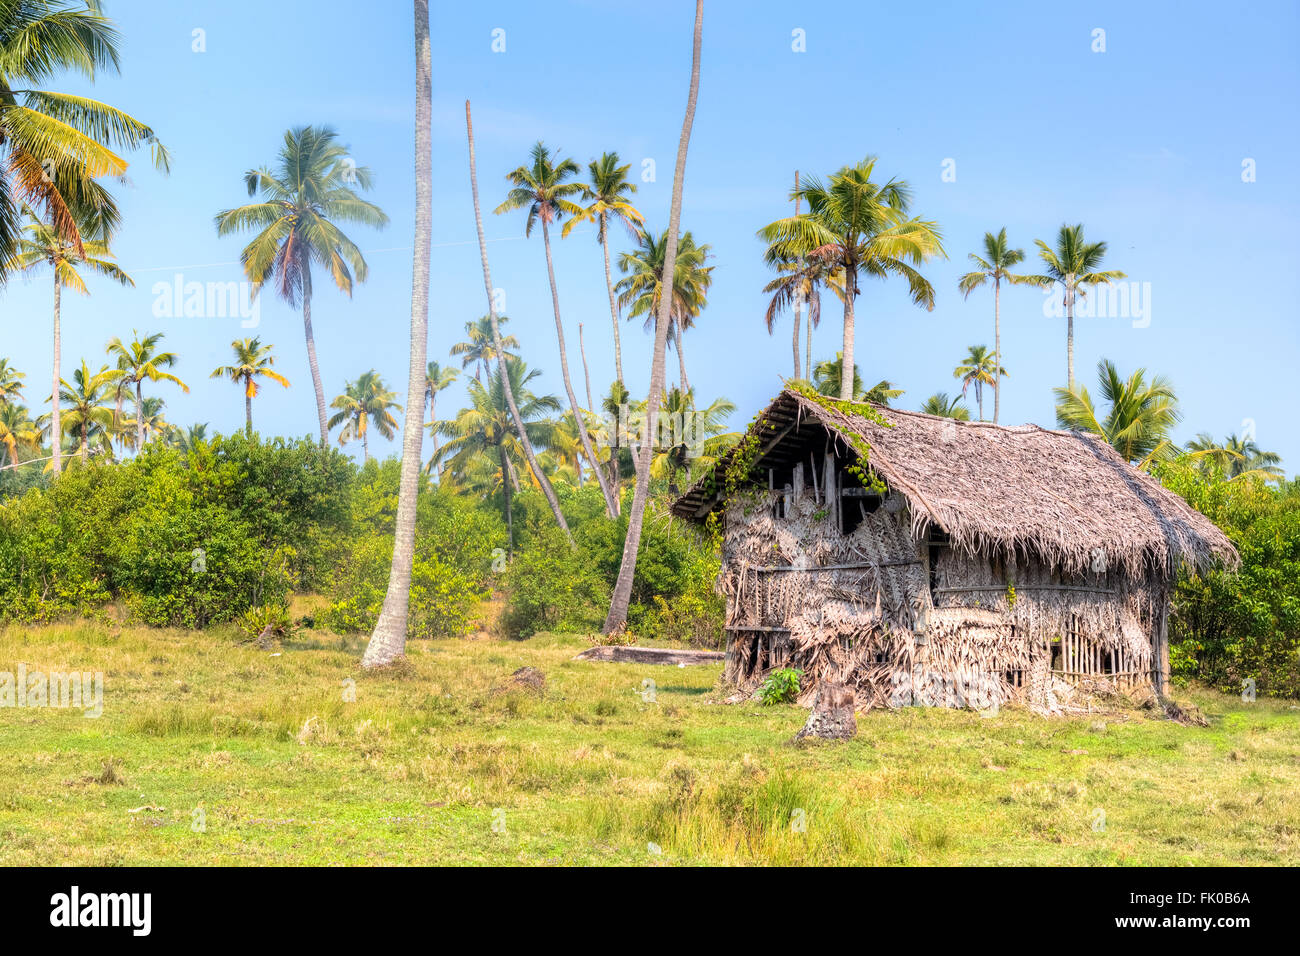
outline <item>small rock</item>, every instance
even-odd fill
[[[545,688],[545,674],[540,670],[529,665],[518,669],[511,676],[510,682],[513,686],[540,692]]]

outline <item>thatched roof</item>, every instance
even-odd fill
[[[1135,469],[1097,436],[1028,425],[1014,427],[959,421],[878,406],[818,400],[786,389],[757,418],[747,434],[757,436],[758,452],[750,472],[754,479],[766,485],[768,468],[807,459],[810,448],[823,449],[827,431],[835,437],[838,454],[855,455],[863,439],[870,446],[869,467],[908,503],[915,536],[935,525],[948,535],[952,546],[978,554],[1037,555],[1068,574],[1093,567],[1098,548],[1104,550],[1106,563],[1139,577],[1150,569],[1169,574],[1181,562],[1203,569],[1220,561],[1234,567],[1240,560],[1230,540],[1210,521],[1152,477]],[[725,473],[742,441],[672,506],[676,515],[700,521],[719,505]],[[892,427],[884,427],[861,414],[845,414],[855,406],[877,411]]]

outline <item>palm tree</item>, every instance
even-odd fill
[[[66,287],[83,295],[89,294],[81,272],[82,268],[127,286],[133,286],[134,282],[116,263],[110,248],[107,221],[102,215],[80,210],[77,219],[77,236],[70,240],[53,225],[40,221],[29,207],[23,207],[29,220],[20,234],[10,244],[12,251],[0,272],[6,274],[12,271],[32,272],[49,265],[54,281],[53,339],[53,394],[58,392],[61,382],[61,291]],[[59,439],[63,432],[59,402],[54,402],[52,408],[52,468],[57,475],[60,471],[62,450]],[[5,8],[0,3],[0,19]],[[4,205],[0,202],[0,215]]]
[[[508,526],[510,546],[513,550],[513,537],[511,480],[512,462],[524,463],[523,447],[513,426],[514,412],[509,408],[501,376],[490,378],[488,386],[472,380],[468,382],[469,406],[460,410],[453,420],[435,423],[434,430],[448,439],[433,458],[439,465],[446,464],[454,477],[462,477],[482,459],[495,460],[498,466],[493,489],[499,485],[503,495],[503,513]],[[561,412],[562,404],[553,395],[536,396],[527,387],[541,372],[529,369],[522,360],[507,356],[504,362],[508,382],[530,444],[550,445],[556,423],[544,420],[544,416]],[[540,465],[533,473],[535,477],[541,473]]]
[[[125,112],[88,97],[32,88],[62,72],[74,71],[92,80],[99,71],[116,72],[119,67],[119,36],[111,20],[102,15],[97,0],[84,0],[79,9],[68,3],[52,3],[47,0],[4,0],[0,5],[0,261],[6,264],[19,250],[26,204],[38,208],[53,234],[82,256],[82,227],[89,218],[106,235],[116,228],[120,217],[113,199],[97,179],[123,177],[129,164],[112,150],[149,146],[155,167],[167,173],[171,158],[150,127]],[[0,284],[9,270],[0,266]]]
[[[693,389],[683,392],[674,386],[662,398],[660,420],[667,416],[672,425],[663,435],[669,441],[655,444],[651,467],[651,477],[667,479],[670,494],[678,494],[677,476],[684,472],[687,476],[707,470],[715,463],[718,455],[739,438],[738,434],[725,432],[726,421],[736,410],[735,404],[722,396],[703,408],[698,408]]]
[[[136,448],[143,448],[145,423],[142,383],[145,379],[155,382],[161,380],[169,381],[179,386],[187,394],[190,387],[175,375],[164,370],[174,366],[178,359],[175,353],[157,351],[157,345],[165,335],[160,332],[140,338],[139,333],[133,330],[133,341],[125,345],[118,336],[110,339],[106,350],[110,359],[115,358],[122,384],[134,387],[136,404]]]
[[[142,450],[145,444],[160,435],[165,436],[171,427],[165,420],[163,412],[164,400],[156,395],[144,398],[141,408],[137,410],[136,418],[126,423],[135,426],[136,432],[134,438],[129,432],[118,436],[125,446],[137,451]]]
[[[398,394],[387,389],[378,373],[372,369],[360,375],[356,381],[346,383],[344,392],[333,400],[330,406],[338,411],[327,422],[331,429],[340,425],[344,426],[339,436],[339,444],[343,445],[354,439],[361,439],[363,446],[363,461],[368,459],[368,440],[369,428],[372,423],[384,438],[390,439],[395,435],[396,420],[390,411],[394,409],[400,411],[402,406],[394,401]]]
[[[197,449],[200,445],[205,445],[209,440],[207,434],[207,423],[195,423],[190,426],[184,428],[174,425],[168,426],[165,438],[166,443],[186,455]]]
[[[25,373],[17,371],[14,367],[10,366],[7,358],[0,358],[0,406],[6,405],[16,399],[21,397],[23,386],[21,380],[26,377]]]
[[[0,403],[0,465],[16,464],[19,460],[18,456],[20,449],[35,452],[39,447],[39,426],[30,419],[29,409],[14,402]]]
[[[842,300],[843,294],[840,272],[824,259],[805,256],[785,258],[773,253],[768,259],[780,274],[764,286],[763,293],[772,295],[765,314],[765,322],[769,335],[774,333],[776,319],[780,312],[793,306],[796,317],[793,346],[795,379],[802,378],[799,354],[799,329],[802,306],[806,304],[809,310],[807,332],[807,370],[810,377],[813,373],[811,354],[811,337],[813,328],[821,323],[821,287],[829,288]]]
[[[337,222],[357,223],[382,230],[389,218],[378,206],[360,198],[352,185],[368,191],[372,184],[370,170],[351,161],[332,128],[306,126],[287,130],[275,172],[266,167],[245,172],[244,180],[250,198],[261,192],[262,201],[219,212],[214,219],[219,237],[250,229],[259,231],[240,256],[255,296],[267,282],[273,282],[276,294],[295,309],[301,303],[308,360],[314,387],[322,448],[328,443],[326,407],[311,321],[312,263],[327,270],[337,288],[351,297],[354,282],[365,282],[369,269],[358,246],[338,228]]]
[[[707,303],[707,293],[711,285],[713,267],[703,265],[711,255],[711,245],[697,245],[688,230],[680,236],[673,274],[668,341],[674,344],[679,359],[681,391],[689,391],[682,346],[683,331],[693,326],[693,322]],[[664,267],[668,236],[666,232],[657,237],[648,230],[640,234],[640,246],[637,250],[619,255],[619,270],[626,275],[615,286],[620,306],[629,307],[628,319],[645,315],[646,331],[652,330],[662,294]]]
[[[231,346],[235,359],[234,364],[215,368],[209,378],[225,378],[243,387],[246,407],[246,433],[250,438],[253,434],[252,399],[260,393],[260,384],[257,379],[264,378],[278,383],[287,388],[291,386],[289,380],[273,370],[274,360],[271,344],[261,344],[260,337],[232,341]]]
[[[1162,376],[1154,376],[1148,383],[1145,369],[1139,369],[1123,380],[1112,362],[1102,358],[1097,367],[1102,396],[1110,404],[1105,417],[1101,419],[1085,386],[1053,389],[1057,397],[1056,416],[1058,425],[1075,430],[1090,432],[1101,437],[1126,460],[1144,470],[1154,461],[1171,453],[1173,447],[1168,437],[1181,418],[1177,399],[1171,383]]]
[[[1209,433],[1199,433],[1187,446],[1185,451],[1203,472],[1218,471],[1230,480],[1247,475],[1261,477],[1267,480],[1281,480],[1285,474],[1281,466],[1281,458],[1277,453],[1263,451],[1252,438],[1240,438],[1232,433],[1221,445]]]
[[[409,595],[413,571],[417,501],[423,432],[423,405],[427,382],[427,350],[432,228],[432,70],[429,30],[428,0],[413,0],[415,53],[415,182],[416,200],[414,233],[408,379],[407,413],[404,417],[398,503],[391,565],[385,599],[363,658],[363,665],[372,667],[389,663],[403,652],[408,627]],[[418,404],[420,415],[413,414]]]
[[[476,229],[494,346],[497,357],[498,374],[513,422],[531,472],[540,486],[556,521],[569,543],[573,545],[573,539],[553,488],[541,468],[519,411],[507,370],[506,348],[501,338],[488,259],[477,185],[476,164],[470,101],[466,100],[466,122],[471,190],[475,213]]]
[[[115,371],[105,364],[97,373],[92,373],[84,358],[79,368],[74,370],[72,383],[60,381],[59,404],[66,405],[66,412],[61,418],[61,428],[76,439],[82,464],[87,463],[91,442],[97,443],[105,453],[112,455],[112,433],[115,422],[114,413],[108,404],[108,395],[115,377]],[[51,428],[51,444],[57,448],[62,435]]]
[[[494,344],[490,316],[484,316],[476,320],[465,323],[466,340],[453,345],[449,351],[450,356],[462,356],[462,369],[474,365],[474,378],[482,382],[481,372],[490,372],[490,367],[497,357],[496,348]],[[519,341],[512,335],[502,335],[502,346],[507,353],[516,355],[519,348]],[[497,318],[499,326],[509,322],[509,317],[504,315]]]
[[[1074,306],[1077,295],[1087,295],[1087,286],[1105,284],[1127,277],[1120,271],[1098,271],[1107,250],[1106,242],[1087,243],[1084,239],[1082,224],[1062,225],[1058,233],[1055,251],[1042,240],[1035,239],[1040,257],[1047,267],[1047,275],[1023,277],[1024,281],[1040,285],[1056,282],[1061,284],[1064,290],[1063,302],[1067,318],[1067,390],[1074,388]]]
[[[616,381],[621,385],[624,381],[621,358],[620,321],[611,274],[608,238],[608,226],[612,220],[624,225],[633,238],[639,238],[645,217],[629,201],[630,195],[636,192],[637,186],[626,178],[631,164],[619,165],[619,154],[607,152],[588,163],[588,182],[583,184],[582,196],[589,204],[571,217],[562,228],[562,238],[566,238],[577,224],[594,221],[597,225],[597,240],[602,248],[614,339]]]
[[[531,235],[535,223],[541,222],[544,247],[560,356],[561,375],[570,409],[576,418],[580,413],[569,372],[563,326],[554,272],[549,230],[551,222],[557,223],[565,217],[582,214],[582,209],[570,198],[580,195],[584,188],[581,183],[570,180],[580,171],[577,163],[569,158],[560,158],[538,141],[530,152],[530,165],[517,167],[505,177],[512,185],[505,199],[494,211],[499,214],[521,209],[527,210],[525,235]],[[607,486],[589,437],[584,429],[579,432],[585,453],[596,474],[609,516],[616,514],[617,507]]]
[[[995,343],[993,361],[994,367],[1000,367],[1000,286],[1003,281],[1013,284],[1042,285],[1038,277],[1013,274],[1008,270],[1024,260],[1024,250],[1009,248],[1005,226],[995,235],[988,231],[983,235],[985,258],[971,252],[967,257],[977,266],[976,270],[964,274],[959,281],[959,288],[965,298],[989,280],[993,281],[995,301]],[[994,411],[993,422],[998,423],[1000,419],[1000,375],[995,374],[994,386]]]
[[[871,180],[877,159],[870,155],[857,165],[843,167],[825,184],[813,177],[794,190],[790,196],[808,200],[809,212],[775,221],[759,231],[759,236],[769,243],[765,258],[771,266],[807,255],[824,260],[843,272],[844,290],[843,368],[840,399],[851,400],[849,371],[854,363],[855,325],[855,301],[859,293],[859,275],[886,278],[894,274],[907,280],[912,301],[932,311],[934,303],[934,287],[914,268],[936,255],[944,256],[940,231],[936,223],[909,216],[911,194],[907,183],[897,179],[879,185]]]
[[[922,413],[955,420],[970,421],[969,409],[961,404],[961,396],[955,396],[950,399],[946,392],[938,392],[928,398],[920,409]]]
[[[635,483],[619,572],[612,594],[610,607],[602,630],[607,634],[619,631],[626,626],[649,488],[652,442],[647,440],[639,448]],[[692,62],[687,104],[676,157],[664,262],[661,274],[675,276],[681,217],[682,193],[689,142],[695,115],[699,86],[703,7],[703,0],[696,0],[692,49]],[[658,303],[649,387],[645,416],[649,435],[654,435],[664,386],[667,339],[671,322],[671,296],[661,296]]]
[[[458,371],[451,368],[443,369],[436,360],[427,363],[425,382],[424,402],[428,405],[431,420],[429,424],[432,429],[433,453],[435,458],[438,450],[438,432],[432,427],[437,425],[436,407],[436,397],[438,393],[449,387],[458,377]],[[442,472],[440,468],[438,474],[440,480]],[[430,463],[434,460],[431,456]]]
[[[961,380],[963,397],[971,385],[974,386],[979,414],[979,420],[983,422],[982,402],[984,385],[992,385],[996,390],[996,384],[1000,377],[1006,377],[1010,374],[997,364],[994,355],[990,354],[985,345],[969,346],[968,353],[954,369],[954,378]]]

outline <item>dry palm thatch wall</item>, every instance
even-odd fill
[[[724,494],[706,478],[675,504],[676,514],[697,519],[720,509],[724,526],[721,590],[727,599],[727,679],[749,688],[774,666],[803,669],[805,697],[824,679],[838,679],[856,688],[860,701],[893,706],[914,703],[981,707],[1017,699],[1051,711],[1072,685],[1101,678],[1120,687],[1163,682],[1162,645],[1169,582],[1177,562],[1235,561],[1233,547],[1210,522],[1095,440],[1070,433],[971,425],[879,408],[886,425],[850,415],[845,403],[824,403],[787,391],[756,421],[744,486]],[[862,487],[861,457],[885,486]]]

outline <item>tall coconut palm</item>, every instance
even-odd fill
[[[882,278],[901,276],[908,282],[912,302],[932,311],[935,293],[931,284],[915,268],[935,256],[944,256],[939,227],[933,222],[909,216],[911,193],[907,183],[897,179],[881,184],[871,181],[877,159],[870,155],[856,165],[843,167],[824,184],[818,178],[809,178],[791,194],[808,201],[809,212],[775,221],[758,231],[760,237],[769,243],[765,258],[771,266],[803,256],[821,258],[844,272],[844,321],[840,399],[851,400],[850,388],[855,346],[855,304],[861,275]]]
[[[493,211],[498,214],[526,209],[526,236],[530,236],[535,225],[540,221],[559,350],[561,375],[571,412],[577,417],[580,413],[570,376],[550,240],[550,225],[570,216],[581,214],[582,208],[572,200],[583,192],[582,184],[572,179],[580,172],[576,161],[556,155],[539,141],[532,147],[529,165],[519,166],[505,177],[511,186],[504,201]],[[616,515],[617,508],[598,463],[589,437],[584,429],[579,432],[585,455],[595,472],[605,500],[608,516]]]
[[[466,121],[471,191],[475,213],[476,229],[494,346],[497,356],[498,375],[515,428],[531,472],[543,491],[558,526],[571,545],[573,539],[553,488],[541,468],[519,411],[507,370],[506,349],[501,337],[489,264],[477,184],[476,164],[470,101],[466,100]]]
[[[982,408],[983,389],[986,384],[995,388],[997,381],[1002,377],[1007,377],[1009,373],[997,364],[995,358],[984,345],[970,346],[967,354],[955,368],[953,374],[955,378],[961,380],[963,397],[972,385],[974,386],[980,422],[984,420]]]
[[[142,383],[146,379],[152,382],[169,381],[179,386],[187,394],[190,388],[180,378],[165,370],[176,365],[178,357],[175,353],[158,351],[157,346],[164,336],[161,332],[141,337],[133,330],[133,338],[129,345],[116,336],[110,340],[106,350],[110,359],[115,359],[121,383],[134,388],[136,407],[136,424],[137,430],[135,447],[142,448],[144,444],[145,419]]]
[[[60,420],[63,431],[75,438],[82,463],[87,463],[91,444],[98,444],[105,453],[112,455],[112,433],[115,423],[114,413],[108,402],[116,371],[105,364],[98,372],[92,373],[84,358],[79,367],[74,370],[72,383],[61,381],[57,401],[66,408]],[[57,447],[62,436],[51,428],[51,444]]]
[[[134,282],[117,264],[110,249],[108,226],[104,217],[86,209],[76,209],[77,237],[69,240],[56,226],[35,218],[35,212],[29,207],[23,207],[29,220],[12,244],[13,250],[0,272],[32,273],[48,265],[54,280],[53,336],[53,394],[57,393],[61,384],[61,294],[64,287],[83,295],[89,295],[82,270],[105,277],[125,286],[133,286]],[[62,465],[62,450],[59,438],[63,433],[60,404],[56,401],[52,406],[51,430],[55,437],[52,441],[53,470],[58,475]]]
[[[436,406],[436,397],[438,393],[444,390],[454,383],[458,376],[457,370],[452,368],[443,369],[437,361],[430,361],[427,365],[425,380],[424,400],[429,409],[430,420],[429,425],[432,431],[433,454],[436,458],[438,450],[438,433],[435,427],[437,423]],[[438,468],[439,480],[442,474],[442,469]],[[434,461],[431,456],[430,465]]]
[[[19,250],[26,205],[37,209],[54,234],[82,255],[82,226],[88,216],[108,233],[118,225],[119,215],[114,201],[98,180],[104,177],[122,178],[129,164],[113,150],[149,147],[155,167],[166,173],[171,158],[150,127],[125,112],[89,97],[34,88],[60,74],[74,71],[93,81],[100,72],[117,73],[120,64],[118,31],[102,13],[98,0],[5,0],[0,3],[0,264],[7,263]],[[0,265],[0,284],[9,271]]]
[[[1011,249],[1007,239],[1005,226],[996,235],[986,231],[983,240],[985,257],[970,252],[967,257],[975,264],[976,269],[963,275],[959,281],[959,288],[965,299],[975,290],[991,280],[993,284],[995,304],[995,342],[993,360],[994,366],[1000,366],[1000,288],[1003,281],[1012,284],[1042,285],[1041,277],[1013,274],[1009,270],[1024,260],[1025,254],[1022,249]],[[994,424],[1000,421],[1000,375],[995,374],[993,385],[994,391]]]
[[[1144,470],[1153,462],[1175,451],[1168,437],[1182,417],[1172,384],[1162,376],[1153,376],[1148,382],[1145,369],[1138,369],[1126,379],[1122,378],[1113,363],[1103,358],[1097,365],[1101,395],[1110,406],[1101,418],[1086,387],[1055,388],[1057,425],[1099,435],[1126,460]]]
[[[474,366],[474,378],[481,382],[481,373],[486,372],[490,375],[491,364],[496,360],[497,354],[493,339],[490,316],[484,316],[476,320],[465,323],[465,340],[455,344],[449,350],[450,356],[460,356],[462,360],[462,369]],[[502,346],[508,354],[517,354],[520,342],[512,335],[502,335]],[[498,324],[503,325],[511,320],[505,315],[497,317]]]
[[[327,271],[336,287],[350,297],[355,282],[365,282],[369,270],[361,251],[336,223],[356,223],[382,230],[389,222],[387,215],[377,206],[361,198],[353,186],[368,191],[373,183],[369,168],[355,164],[332,128],[307,126],[287,130],[274,172],[268,167],[249,170],[243,175],[248,196],[261,195],[261,201],[219,212],[214,219],[219,237],[251,229],[258,233],[240,254],[243,267],[256,295],[269,282],[279,296],[294,309],[301,305],[309,367],[312,375],[322,448],[328,443],[326,404],[312,328],[313,264]]]
[[[626,177],[631,164],[620,165],[618,152],[607,152],[588,163],[588,181],[583,184],[582,197],[588,204],[570,218],[562,227],[562,237],[567,238],[573,228],[580,223],[595,222],[597,226],[596,238],[602,248],[613,333],[616,380],[621,385],[624,381],[622,365],[619,313],[611,274],[608,235],[608,227],[611,222],[621,223],[634,238],[639,238],[644,216],[630,203],[630,196],[637,191],[637,186]]]
[[[340,446],[358,438],[363,444],[363,460],[368,460],[368,436],[371,425],[385,438],[391,439],[394,435],[397,423],[391,410],[401,410],[402,406],[395,401],[397,393],[386,388],[381,377],[372,369],[360,375],[355,382],[346,383],[344,392],[333,400],[330,407],[336,409],[336,413],[328,420],[330,429],[343,425],[339,438]],[[421,406],[423,397],[417,393]]]
[[[511,461],[522,463],[525,459],[523,445],[514,426],[514,412],[509,407],[501,376],[495,376],[485,385],[473,380],[467,381],[469,406],[458,411],[454,419],[437,423],[434,429],[448,439],[434,458],[439,465],[445,463],[453,476],[463,476],[482,459],[495,460],[498,469],[494,485],[499,484],[503,495],[503,511],[513,549]],[[530,444],[550,445],[555,424],[544,417],[560,412],[563,406],[555,396],[533,394],[528,386],[541,372],[530,369],[520,360],[508,356],[504,362],[508,383]],[[535,477],[541,474],[540,464],[533,473]]]
[[[923,413],[962,421],[970,421],[969,409],[962,404],[960,396],[949,397],[946,392],[938,392],[928,398],[919,410]]]
[[[687,230],[679,238],[673,274],[668,341],[673,344],[679,358],[681,390],[683,394],[690,389],[685,367],[682,338],[684,330],[693,326],[694,320],[706,305],[714,267],[704,265],[711,256],[711,246],[707,244],[697,245],[691,233]],[[619,304],[628,308],[628,319],[645,316],[644,326],[648,332],[653,329],[663,288],[664,267],[668,236],[666,231],[658,236],[647,230],[640,234],[639,249],[619,255],[619,269],[624,275],[615,286]]]
[[[123,424],[133,426],[134,432],[127,430],[118,436],[124,446],[139,452],[149,442],[160,436],[165,436],[172,426],[167,423],[163,409],[165,404],[163,399],[157,396],[144,397],[141,407],[136,410],[136,417]]]
[[[422,457],[424,395],[427,387],[427,350],[432,228],[432,68],[430,48],[428,0],[414,0],[415,78],[415,179],[416,193],[408,377],[407,412],[404,418],[398,508],[395,521],[394,544],[386,596],[362,662],[364,666],[376,666],[393,661],[404,649],[408,623],[409,597],[414,561],[416,515]]]
[[[643,441],[638,451],[637,472],[620,566],[603,629],[606,634],[622,630],[626,624],[648,496],[653,441]],[[663,269],[661,275],[675,276],[681,218],[682,194],[689,141],[694,120],[699,87],[703,8],[703,0],[696,0],[692,48],[692,61],[687,103],[676,157]],[[665,380],[666,349],[671,319],[672,296],[660,296],[656,312],[655,333],[646,410],[647,435],[655,434]]]
[[[1024,277],[1025,281],[1041,285],[1060,283],[1064,290],[1063,302],[1067,320],[1067,390],[1074,388],[1074,307],[1077,296],[1086,296],[1088,286],[1107,284],[1126,277],[1124,272],[1115,270],[1104,271],[1098,270],[1107,250],[1107,244],[1103,242],[1087,243],[1084,238],[1082,224],[1071,225],[1065,224],[1060,227],[1055,250],[1041,239],[1035,239],[1041,259],[1047,267],[1046,275]]]
[[[250,438],[253,434],[252,401],[260,392],[259,379],[267,379],[288,388],[290,384],[288,379],[273,369],[274,361],[271,344],[262,344],[259,337],[232,341],[231,346],[235,360],[232,365],[220,366],[212,371],[209,378],[224,378],[243,387],[245,399],[246,417],[246,433]]]
[[[183,454],[187,455],[209,441],[207,433],[208,423],[196,423],[184,428],[174,425],[168,426],[165,437],[167,445],[175,448]]]

